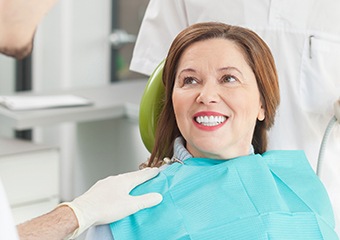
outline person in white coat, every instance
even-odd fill
[[[223,0],[150,0],[137,39],[130,66],[130,70],[147,75],[151,74],[156,67],[165,57],[172,41],[177,34],[189,25],[200,22],[215,21],[246,27],[252,29],[262,37],[272,50],[278,70],[282,98],[275,124],[269,134],[269,149],[301,149],[305,151],[312,166],[316,170],[319,150],[322,139],[328,123],[334,114],[333,104],[340,96],[340,26],[336,23],[340,22],[340,2],[332,0],[319,1],[315,0],[288,1],[270,0]],[[328,191],[335,211],[337,226],[337,232],[340,233],[340,163],[339,159],[340,151],[340,127],[338,123],[332,130],[325,150],[324,161],[320,176]]]

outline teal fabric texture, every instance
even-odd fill
[[[322,239],[331,240],[339,239],[334,230],[334,218],[332,208],[326,190],[310,166],[303,151],[269,151],[261,155],[250,155],[228,160],[217,160],[198,158],[190,158],[184,161],[184,164],[174,163],[162,171],[158,176],[132,190],[131,195],[138,195],[150,192],[160,192],[163,196],[163,202],[155,207],[143,210],[121,220],[110,224],[111,231],[115,240],[126,239],[178,239],[182,240],[247,239],[271,239],[317,240]]]

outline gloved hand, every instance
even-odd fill
[[[146,208],[159,204],[162,200],[161,194],[157,193],[150,193],[139,196],[132,196],[129,194],[132,189],[138,185],[156,176],[159,172],[159,168],[145,168],[145,169],[115,176],[111,176],[99,181],[95,184],[86,192],[71,202],[63,203],[60,205],[68,205],[74,212],[78,220],[79,228],[75,231],[71,237],[71,239],[75,238],[90,227],[96,225],[110,223],[119,220],[140,210]]]

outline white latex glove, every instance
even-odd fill
[[[156,176],[159,172],[159,168],[145,168],[145,169],[138,171],[122,174],[115,176],[111,176],[99,181],[95,184],[86,192],[71,202],[60,204],[63,205],[68,205],[74,212],[78,220],[79,227],[70,238],[75,238],[90,227],[97,225],[110,223],[119,220],[136,212],[142,209],[151,207],[158,204],[162,201],[162,195],[158,193],[150,193],[138,196],[130,196],[130,191],[138,185]]]

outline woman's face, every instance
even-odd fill
[[[263,120],[265,115],[260,98],[260,95],[254,73],[246,61],[239,47],[233,42],[229,40],[217,38],[194,43],[184,51],[180,59],[177,71],[172,98],[176,120],[180,131],[187,143],[186,147],[191,154],[195,157],[203,157],[219,159],[227,159],[244,155],[248,155],[255,125],[257,119]]]

